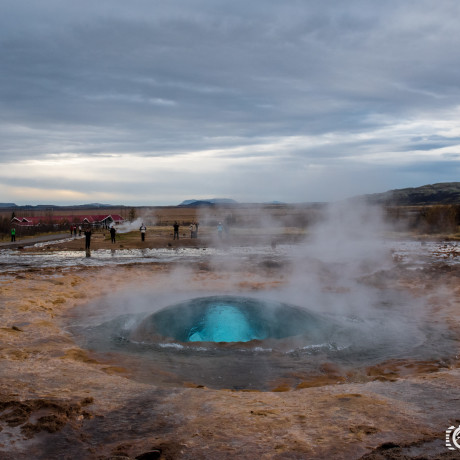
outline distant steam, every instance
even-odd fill
[[[149,225],[154,225],[154,221],[151,216],[144,216],[142,217],[136,218],[136,219],[130,222],[125,222],[122,224],[116,226],[116,229],[118,233],[127,233],[133,231],[139,230],[142,224]]]

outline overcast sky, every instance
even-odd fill
[[[460,181],[460,2],[456,0],[347,0],[242,0],[107,0],[42,0],[35,2],[2,0],[0,4],[0,201],[20,204],[79,204],[93,202],[135,205],[177,204],[185,199],[225,197],[244,202],[283,201],[287,202],[332,201],[351,196],[440,182]]]

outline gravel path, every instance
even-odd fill
[[[30,246],[41,242],[52,241],[61,239],[69,237],[69,233],[61,233],[59,234],[47,235],[39,236],[31,238],[18,239],[14,242],[6,242],[0,243],[0,249],[12,249],[20,247]]]

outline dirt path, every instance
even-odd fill
[[[61,234],[47,235],[37,236],[35,237],[18,239],[14,242],[0,242],[0,249],[16,249],[21,247],[32,246],[37,243],[52,241],[63,239],[69,237],[69,233],[59,233]]]

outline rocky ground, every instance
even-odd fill
[[[147,284],[159,291],[192,289],[203,292],[228,285],[229,277],[234,288],[261,290],[284,284],[284,271],[275,266],[263,270],[230,272],[201,265],[187,268],[189,275],[181,286],[174,285],[169,273],[176,267],[164,263],[101,268],[35,269],[2,275],[0,279],[0,457],[6,459],[105,459],[109,458],[170,459],[307,459],[460,458],[460,452],[448,450],[445,445],[445,429],[460,425],[460,359],[416,362],[393,360],[350,374],[325,362],[321,373],[294,385],[282,381],[269,392],[216,390],[189,383],[182,386],[156,386],[137,382],[115,358],[98,356],[78,346],[67,325],[83,311],[90,315],[86,305],[97,297],[112,295]],[[432,322],[448,322],[451,333],[460,339],[460,267],[438,264],[418,270],[409,270],[396,266],[392,271],[380,273],[365,282],[403,290],[427,300]],[[168,233],[147,240],[146,245],[203,244],[203,240],[172,242]],[[116,242],[117,249],[141,246],[137,233]],[[112,247],[107,235],[100,233],[93,238],[94,249]],[[83,240],[76,239],[52,248],[79,250]]]

